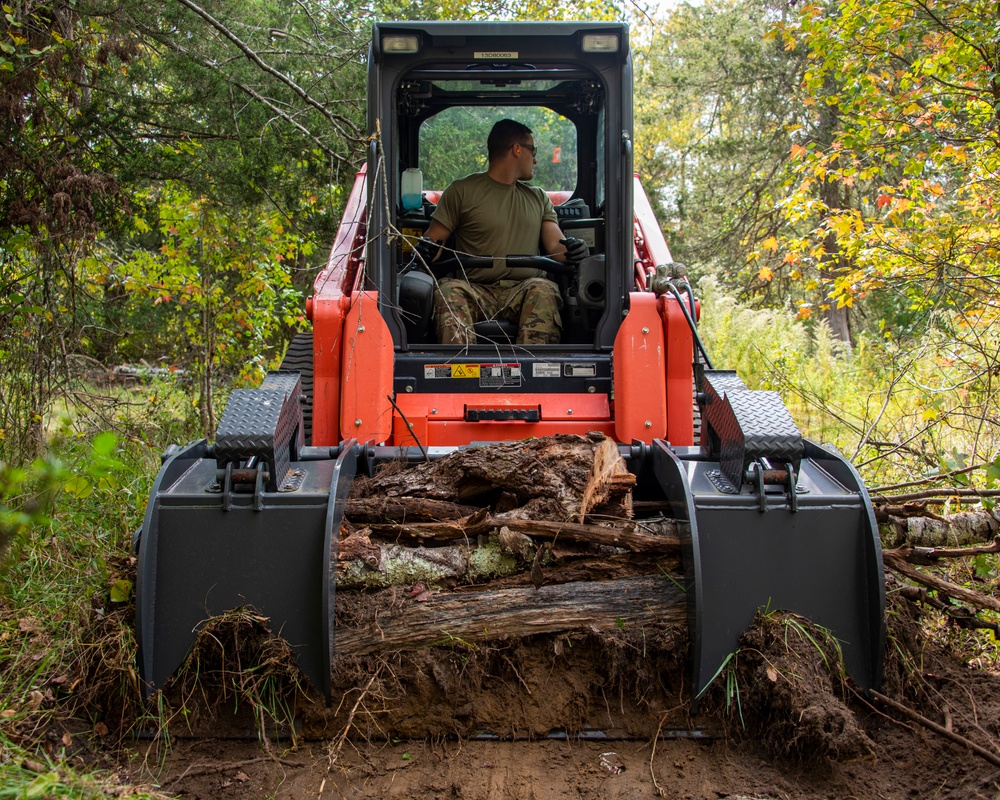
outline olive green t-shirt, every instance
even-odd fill
[[[545,220],[558,221],[550,199],[542,189],[519,181],[509,184],[498,182],[485,173],[477,173],[455,181],[444,190],[432,218],[456,234],[456,250],[462,253],[498,258],[491,269],[472,269],[467,271],[468,279],[482,284],[507,279],[521,280],[544,275],[544,271],[520,268],[508,269],[503,258],[508,255],[538,255],[541,224]]]

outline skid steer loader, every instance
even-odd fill
[[[350,196],[329,258],[306,305],[313,331],[293,341],[282,369],[267,376],[259,389],[234,391],[212,444],[202,441],[168,450],[150,498],[138,544],[137,624],[141,678],[147,693],[160,688],[181,665],[204,621],[237,606],[254,606],[293,647],[302,671],[329,700],[334,646],[335,558],[346,495],[356,474],[371,474],[383,461],[434,459],[470,444],[595,430],[613,438],[637,479],[636,496],[664,501],[683,525],[692,693],[702,695],[760,608],[794,611],[829,629],[840,643],[849,676],[864,690],[879,686],[884,646],[884,582],[878,532],[865,488],[853,467],[836,453],[803,439],[776,392],[749,390],[734,372],[713,369],[697,335],[698,302],[670,253],[633,167],[632,66],[627,25],[609,23],[392,22],[374,25],[368,63],[370,150]],[[440,345],[432,337],[433,275],[414,259],[413,244],[426,230],[440,193],[450,180],[483,167],[480,149],[493,122],[508,116],[531,126],[539,150],[536,180],[551,194],[563,232],[585,240],[592,254],[574,268],[541,257],[524,257],[559,283],[564,303],[561,343],[519,347],[501,323],[479,324],[476,345]]]

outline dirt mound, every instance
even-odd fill
[[[806,758],[823,757],[839,761],[846,761],[874,756],[875,747],[848,704],[850,691],[840,673],[840,653],[836,642],[825,632],[795,617],[775,614],[763,617],[742,638],[735,665],[722,684],[726,702],[731,708],[735,701],[742,728],[756,737],[762,747],[779,755],[795,755]]]

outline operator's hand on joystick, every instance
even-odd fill
[[[429,265],[436,258],[441,246],[441,242],[424,237],[420,237],[415,244],[413,249],[417,259],[424,264]]]
[[[577,264],[589,256],[589,249],[585,242],[581,239],[573,237],[568,237],[560,240],[560,243],[566,248],[565,253],[565,258],[567,262]]]

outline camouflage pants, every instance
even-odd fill
[[[492,319],[506,319],[518,324],[517,343],[525,345],[559,343],[562,326],[560,312],[562,301],[558,286],[546,278],[537,277],[521,281],[504,280],[489,284],[471,283],[461,279],[447,278],[440,281],[434,293],[434,319],[439,342],[449,344],[468,344],[477,342],[472,327],[475,322]]]

